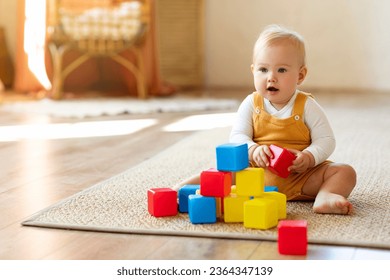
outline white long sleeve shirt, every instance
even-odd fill
[[[304,122],[310,131],[311,139],[311,144],[304,150],[310,152],[313,156],[315,160],[315,166],[327,159],[333,152],[335,148],[335,138],[329,122],[321,106],[312,98],[307,98],[307,99],[304,109]],[[256,143],[253,140],[253,127],[252,116],[255,109],[253,94],[249,94],[241,104],[237,112],[236,117],[230,136],[230,142],[235,143],[247,143],[249,148]],[[294,104],[298,91],[297,91],[286,105],[282,109],[278,110],[273,107],[269,100],[264,99],[264,109],[274,117],[281,119],[287,118],[291,116]]]

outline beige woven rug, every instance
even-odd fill
[[[23,223],[24,225],[67,229],[126,233],[174,235],[265,240],[276,240],[277,234],[276,229],[264,230],[253,230],[244,228],[242,224],[227,224],[221,221],[215,224],[201,225],[190,224],[187,214],[180,214],[174,217],[154,218],[147,213],[147,189],[157,187],[170,187],[185,178],[215,165],[214,146],[227,142],[229,128],[218,128],[197,133],[188,137],[152,158],[137,166],[37,213]],[[385,248],[390,249],[390,194],[389,155],[390,139],[389,134],[390,120],[387,106],[377,106],[369,112],[348,108],[334,108],[328,111],[338,140],[338,146],[332,159],[352,164],[358,172],[358,183],[350,198],[355,207],[356,213],[351,216],[314,214],[311,209],[312,202],[288,202],[288,219],[305,219],[309,222],[308,237],[310,243]]]

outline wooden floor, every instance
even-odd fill
[[[277,243],[271,242],[202,238],[106,233],[52,229],[20,226],[22,221],[36,212],[133,166],[147,159],[186,136],[191,135],[192,131],[166,132],[162,128],[190,114],[178,113],[167,114],[131,115],[93,118],[86,121],[157,119],[158,123],[130,135],[81,138],[74,136],[73,138],[49,140],[0,141],[0,259],[24,260],[35,259],[74,259],[78,260],[91,259],[137,259],[141,260],[154,259],[266,259],[270,260],[287,259],[344,259],[348,260],[365,259],[390,259],[390,250],[332,246],[309,245],[308,256],[282,256],[277,253]],[[2,113],[0,107],[0,128],[7,126],[18,126],[37,123],[46,124],[76,122],[75,120],[57,119],[35,115]],[[225,97],[227,92],[211,92],[211,95]],[[241,99],[246,92],[229,95]]]

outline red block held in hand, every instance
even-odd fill
[[[270,164],[268,168],[271,172],[283,178],[287,178],[291,172],[287,169],[292,165],[292,162],[297,158],[294,154],[290,152],[286,149],[279,147],[275,145],[270,145],[269,147],[274,157],[270,159]]]

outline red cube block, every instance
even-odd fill
[[[287,178],[289,176],[290,172],[288,170],[288,166],[289,168],[292,164],[292,163],[296,158],[297,157],[286,149],[279,147],[275,145],[270,145],[269,147],[274,157],[270,159],[270,164],[268,168],[270,171],[279,176],[283,178]]]
[[[154,188],[148,190],[148,212],[153,216],[158,217],[169,216],[173,216],[177,215],[178,210],[177,197],[177,191],[170,188]]]
[[[278,226],[278,250],[280,254],[289,255],[307,255],[307,220],[280,220]]]
[[[224,171],[219,171],[216,169],[212,168],[205,171],[201,172],[200,179],[200,194],[204,196],[220,197],[224,197],[230,194],[232,183],[232,172]]]

